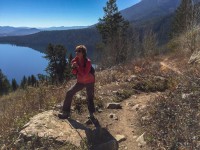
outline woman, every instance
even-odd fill
[[[77,83],[67,92],[63,106],[62,111],[62,113],[58,114],[58,117],[61,119],[66,119],[70,117],[70,109],[73,96],[79,91],[83,89],[84,88],[86,88],[87,96],[87,100],[89,113],[90,115],[90,119],[94,119],[94,115],[92,114],[95,112],[94,101],[93,103],[94,93],[94,89],[95,77],[94,75],[90,73],[91,67],[91,60],[87,58],[87,50],[85,46],[83,45],[80,45],[75,48],[76,56],[72,61],[72,73],[76,75],[77,75]]]

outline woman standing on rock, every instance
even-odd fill
[[[95,119],[93,113],[95,112],[94,101],[93,103],[94,93],[94,88],[95,78],[94,73],[91,72],[92,64],[91,65],[91,60],[87,58],[87,49],[84,45],[80,45],[76,47],[75,51],[76,53],[76,57],[72,60],[71,65],[72,63],[72,73],[76,75],[77,77],[77,83],[67,92],[63,106],[62,111],[62,113],[59,113],[58,116],[61,119],[66,119],[70,117],[70,109],[73,96],[79,91],[83,89],[84,88],[86,88],[87,96],[87,102],[88,106],[89,114],[90,119]]]

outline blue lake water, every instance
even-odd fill
[[[44,54],[30,48],[26,47],[21,47],[8,44],[0,44],[0,69],[2,70],[3,74],[7,76],[7,77],[10,81],[14,78],[16,79],[18,83],[20,83],[24,75],[27,77],[31,75],[35,75],[37,78],[37,74],[46,74],[46,72],[44,71],[48,64],[48,62],[44,57],[43,59]]]

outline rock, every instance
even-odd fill
[[[59,142],[67,142],[78,147],[80,147],[80,146],[82,139],[86,138],[88,136],[85,134],[89,132],[89,130],[79,123],[74,120],[62,120],[55,116],[54,111],[50,110],[52,111],[46,111],[35,116],[30,119],[30,120],[24,127],[20,132],[21,135],[23,135],[24,139],[29,139],[35,136],[42,138],[50,138],[54,139]]]
[[[54,107],[54,109],[61,110],[63,106],[63,104],[59,103],[61,104],[56,104]]]
[[[148,116],[144,116],[140,119],[145,122],[145,121],[149,121],[151,118]]]
[[[141,105],[140,104],[136,104],[136,105],[132,107],[132,110],[134,110],[138,111],[140,109]]]
[[[97,106],[95,106],[95,110],[100,113],[104,111],[103,110]]]
[[[200,51],[197,51],[193,52],[193,53],[190,58],[188,62],[188,63],[192,64],[196,64],[194,63],[199,64],[200,64]]]
[[[128,102],[127,101],[126,106],[130,107],[134,106],[134,104],[130,102]]]
[[[194,93],[182,93],[182,99],[186,99],[187,98]]]
[[[118,120],[118,118],[116,114],[111,113],[110,115],[109,113],[109,118],[113,118],[114,120]]]
[[[159,76],[155,76],[153,77],[157,80],[164,81],[168,80],[166,78]]]
[[[138,78],[137,77],[136,75],[132,75],[125,81],[129,82],[134,81],[134,79]]]
[[[107,109],[121,109],[123,107],[119,104],[121,103],[108,103],[107,105]]]
[[[31,149],[32,145],[31,141],[28,141],[27,144],[27,149]]]
[[[146,142],[144,140],[144,136],[145,132],[135,140],[137,141],[135,142],[138,142],[138,146],[141,146],[139,147],[146,145]]]
[[[138,136],[133,136],[133,139],[136,139],[137,137]]]
[[[18,138],[14,143],[15,146],[18,147],[20,147],[18,146],[24,142],[24,139],[22,138]]]
[[[104,111],[101,109],[96,110],[100,113]]]
[[[115,94],[119,91],[112,91],[113,94]]]
[[[8,149],[6,145],[4,144],[1,148],[1,150],[7,150]]]
[[[120,134],[116,135],[115,139],[119,142],[125,141],[126,139],[127,138],[123,135],[118,135]]]
[[[144,111],[146,109],[147,105],[140,105],[139,111]]]
[[[200,148],[200,141],[197,141],[197,148]]]

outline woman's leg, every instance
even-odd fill
[[[70,109],[73,96],[79,91],[83,89],[85,87],[84,84],[78,83],[77,83],[72,87],[71,88],[66,94],[65,100],[63,106],[62,110],[63,112],[67,112],[70,113]]]
[[[94,83],[90,83],[86,85],[87,98],[88,108],[90,115],[93,115],[94,111],[95,113],[94,100],[93,102],[94,96]]]

